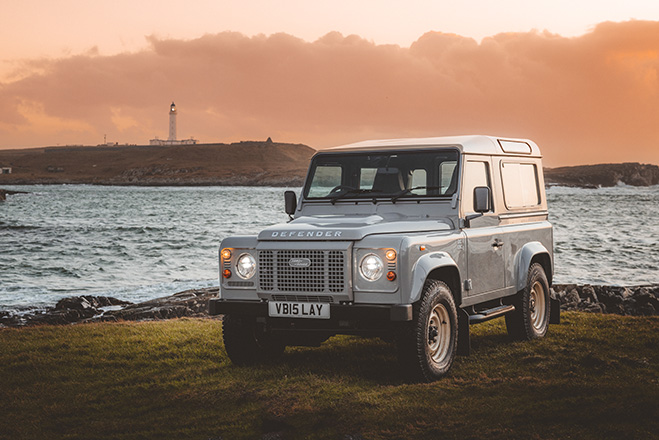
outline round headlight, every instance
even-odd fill
[[[247,253],[241,255],[237,260],[236,265],[236,271],[241,278],[248,279],[254,276],[256,269],[256,262],[253,256]]]
[[[371,281],[376,281],[382,276],[384,267],[381,258],[375,254],[370,253],[363,257],[360,264],[360,270],[361,274],[366,280]]]

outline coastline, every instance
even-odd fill
[[[0,163],[11,171],[7,174],[0,174],[0,185],[31,185],[76,184],[120,186],[302,186],[306,175],[310,159],[317,150],[303,144],[281,143],[268,141],[245,141],[229,144],[216,143],[175,146],[130,145],[122,146],[89,146],[47,147],[26,149],[0,150]],[[651,186],[659,184],[659,165],[631,163],[603,164],[543,168],[546,186],[562,186],[588,188],[610,187],[622,184],[633,186]]]
[[[302,144],[279,143],[270,141],[245,141],[231,144],[201,144],[181,146],[107,146],[85,147],[52,147],[16,150],[0,150],[0,163],[11,169],[10,173],[0,175],[0,186],[11,185],[77,184],[123,186],[291,186],[300,185],[307,171],[309,159],[316,150]]]
[[[163,320],[187,317],[220,319],[209,315],[208,310],[209,300],[217,296],[219,291],[218,287],[185,290],[168,296],[137,303],[133,303],[105,296],[81,296],[62,298],[55,306],[42,309],[24,310],[19,313],[0,312],[0,327],[24,327],[38,325],[62,325],[95,322],[139,321]],[[557,284],[551,287],[551,295],[560,301],[562,311],[572,311],[629,316],[650,316],[659,315],[659,284],[622,287],[624,286]]]

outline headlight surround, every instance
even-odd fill
[[[359,266],[360,272],[362,277],[367,280],[372,282],[376,281],[381,278],[384,271],[384,265],[381,258],[377,255],[373,253],[369,253],[363,257],[361,261]]]
[[[242,253],[236,261],[236,272],[241,278],[245,279],[249,279],[253,277],[256,272],[256,262],[254,258],[251,254],[247,253]]]

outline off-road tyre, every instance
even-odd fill
[[[241,366],[250,365],[276,359],[283,354],[285,347],[282,341],[273,334],[265,332],[263,324],[258,324],[254,317],[230,315],[225,315],[223,319],[223,340],[226,352],[233,364]]]
[[[515,306],[515,311],[505,315],[506,325],[509,336],[514,340],[529,340],[544,337],[548,330],[550,315],[550,289],[544,269],[540,264],[535,263],[530,266],[528,273],[526,287],[513,298],[511,303]]]
[[[458,318],[455,302],[450,289],[444,282],[435,280],[428,280],[424,287],[420,301],[414,304],[412,321],[404,326],[397,339],[399,361],[403,374],[413,381],[424,381],[429,382],[439,379],[448,373],[456,356],[458,337]]]

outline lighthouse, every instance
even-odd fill
[[[158,145],[162,146],[169,145],[192,145],[197,144],[197,140],[191,138],[189,139],[177,140],[177,109],[175,104],[173,100],[169,108],[169,132],[167,140],[164,140],[156,138],[150,140],[150,145]]]
[[[169,134],[168,141],[175,141],[177,140],[176,129],[176,117],[177,113],[176,106],[174,102],[171,103],[169,114]]]

